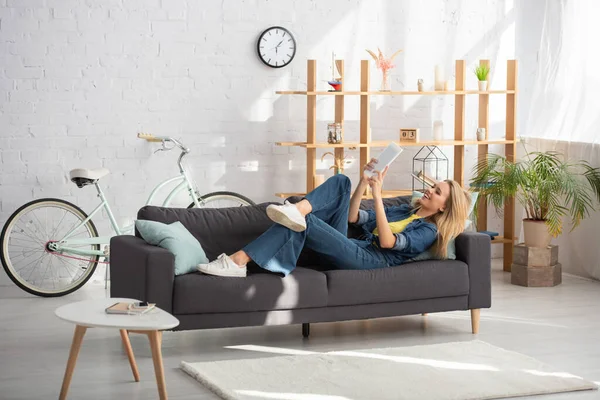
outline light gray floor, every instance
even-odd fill
[[[565,371],[596,382],[600,382],[600,283],[567,276],[563,277],[563,284],[554,288],[522,288],[510,284],[510,275],[500,271],[500,263],[495,260],[493,275],[493,307],[482,311],[480,335],[475,336],[470,333],[469,312],[457,312],[353,322],[313,324],[309,341],[302,339],[300,326],[243,328],[203,331],[165,332],[163,342],[163,354],[169,399],[218,399],[178,368],[181,360],[190,362],[272,356],[270,349],[297,349],[319,351],[407,346],[479,339],[495,345],[531,356]],[[54,299],[40,299],[25,294],[15,287],[0,287],[0,399],[54,399],[58,397],[73,331],[73,326],[54,317],[53,310],[63,304],[84,299],[106,296],[102,286],[88,284],[85,288],[70,296]],[[129,366],[117,330],[89,329],[85,336],[69,393],[69,399],[156,399],[157,394],[149,345],[145,336],[133,335],[131,340],[141,376],[141,383],[133,382]],[[583,400],[600,398],[598,390],[534,397],[541,400]],[[230,347],[244,345],[264,346],[260,351]]]

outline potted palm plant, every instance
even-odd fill
[[[484,65],[480,65],[475,68],[474,72],[478,80],[478,85],[479,91],[486,91],[487,89],[488,83],[487,79],[490,71],[490,67]]]
[[[524,229],[525,243],[528,247],[545,247],[549,245],[552,238],[561,234],[563,228],[562,217],[569,215],[572,221],[572,229],[576,228],[584,217],[595,210],[594,204],[600,201],[600,169],[594,168],[586,161],[571,162],[565,160],[560,152],[535,152],[527,154],[523,161],[515,162],[508,161],[505,157],[490,153],[487,158],[480,161],[474,168],[474,176],[471,181],[473,186],[486,200],[486,204],[493,204],[497,212],[501,212],[505,200],[514,196],[525,209]]]

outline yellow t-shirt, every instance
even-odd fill
[[[413,214],[407,218],[403,220],[393,222],[389,223],[390,228],[393,234],[400,233],[413,221],[422,217],[415,215],[417,214]],[[372,233],[375,235],[378,235],[378,230],[379,229],[375,228]]]

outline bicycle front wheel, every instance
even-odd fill
[[[232,192],[224,191],[220,191],[207,194],[199,197],[200,203],[201,208],[217,208],[238,207],[256,205],[253,201],[246,197],[240,194]],[[187,208],[194,208],[196,204],[192,203]]]
[[[66,295],[80,288],[89,280],[96,268],[99,255],[79,255],[91,250],[100,250],[99,244],[77,244],[82,239],[98,237],[97,229],[91,220],[84,224],[87,214],[72,203],[58,199],[40,199],[25,204],[12,214],[6,223],[0,236],[0,259],[7,274],[16,285],[29,293],[43,297],[54,297]],[[68,249],[61,250],[61,239],[73,232],[66,246],[78,253],[73,255]]]

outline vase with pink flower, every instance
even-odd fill
[[[366,51],[372,56],[376,63],[377,68],[382,71],[382,79],[381,84],[380,91],[391,91],[390,70],[396,66],[393,63],[393,61],[396,56],[402,52],[402,50],[396,51],[391,57],[387,58],[383,55],[382,51],[378,48],[378,52],[377,56],[373,51],[367,49]]]

